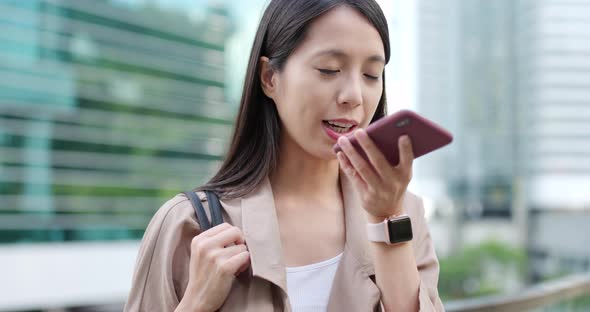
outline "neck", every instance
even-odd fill
[[[339,194],[339,164],[336,158],[326,160],[319,158],[313,156],[299,148],[296,144],[281,144],[278,165],[270,175],[270,181],[275,196],[283,196],[305,198],[309,199],[316,198],[327,198]],[[288,140],[281,140],[284,142]]]

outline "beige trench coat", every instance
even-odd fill
[[[279,228],[270,182],[268,178],[251,194],[245,197],[231,200],[222,200],[224,221],[241,228],[250,252],[251,268],[236,279],[228,296],[220,311],[243,311],[252,312],[291,311],[287,293],[285,265],[282,256]],[[124,311],[173,311],[183,296],[188,282],[190,247],[191,239],[200,233],[194,210],[185,195],[177,195],[162,206],[153,217],[147,228],[142,241],[137,259],[130,293]],[[374,271],[365,228],[366,218],[351,182],[341,170],[340,181],[343,194],[345,214],[346,240],[342,258],[337,270],[329,300],[328,311],[381,311],[380,292],[374,281]],[[411,217],[414,235],[412,243],[421,280],[419,294],[420,311],[444,311],[437,289],[439,266],[424,216],[424,208],[420,198],[407,191],[404,201],[406,213]],[[198,196],[204,204],[208,214],[204,193],[199,192]]]

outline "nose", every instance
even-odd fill
[[[342,83],[338,97],[338,103],[343,104],[349,105],[355,107],[363,104],[362,87],[362,81],[357,77],[350,77]]]

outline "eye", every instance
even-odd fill
[[[333,75],[341,71],[339,70],[323,69],[319,68],[317,69],[320,73],[328,75]]]
[[[370,79],[371,80],[378,80],[379,78],[379,76],[375,76],[367,74],[364,74],[366,78]]]

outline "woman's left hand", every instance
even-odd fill
[[[412,177],[412,165],[414,157],[410,140],[407,135],[402,136],[398,142],[400,154],[398,166],[392,166],[372,140],[363,128],[354,131],[354,135],[368,157],[369,162],[364,159],[351,144],[348,138],[343,136],[339,138],[338,143],[342,150],[337,155],[341,167],[353,183],[354,187],[361,198],[363,207],[374,221],[381,221],[390,216],[404,213],[402,203],[408,185]]]

